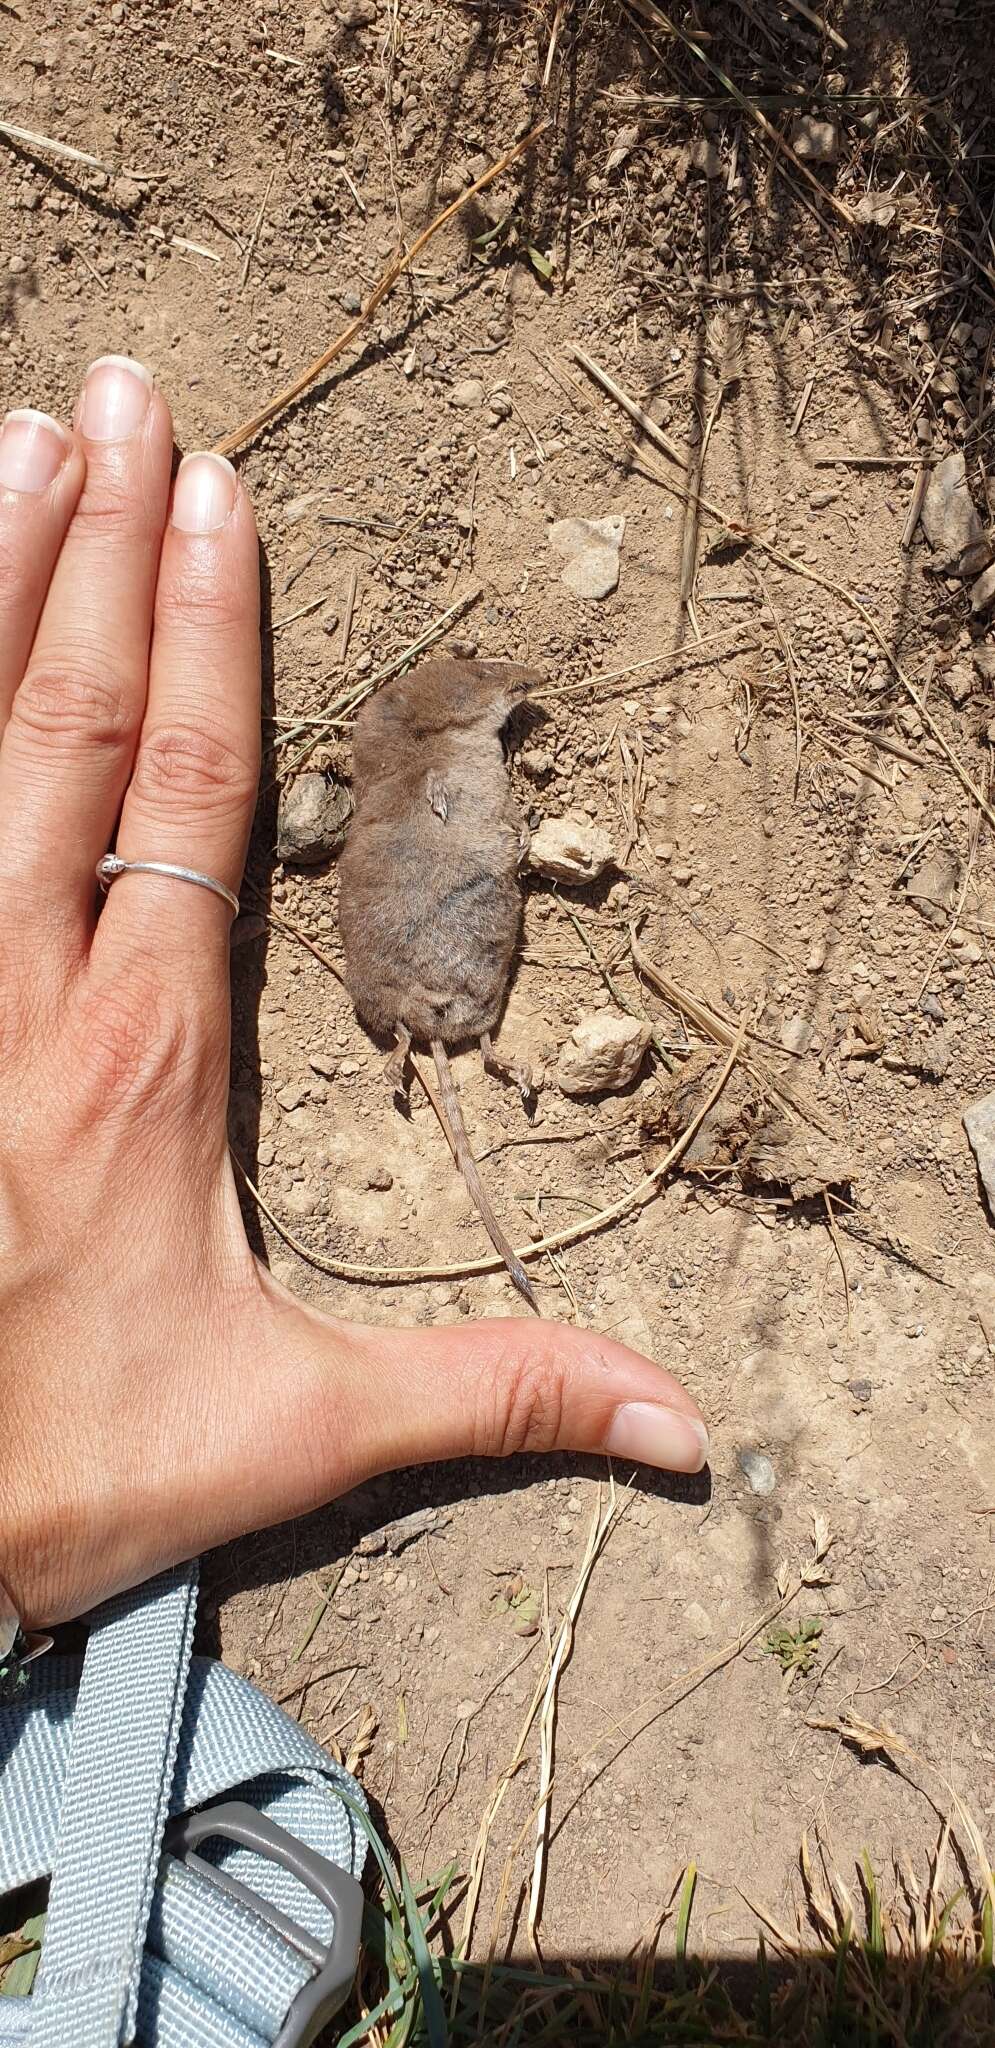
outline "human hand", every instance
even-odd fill
[[[121,856],[179,862],[238,889],[257,789],[260,721],[257,544],[251,506],[230,465],[209,454],[187,457],[171,490],[172,425],[166,402],[138,364],[107,357],[89,370],[72,435],[41,414],[11,414],[0,439],[0,1570],[27,1624],[53,1623],[237,1533],[301,1514],[378,1472],[426,1460],[558,1449],[602,1451],[688,1472],[701,1469],[708,1443],[696,1406],[668,1373],[597,1333],[513,1318],[427,1332],[343,1324],[295,1300],[249,1252],[227,1151],[230,911],[217,896],[175,880],[127,873],[114,883],[98,923],[94,869],[115,835]]]

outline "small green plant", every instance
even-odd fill
[[[524,256],[541,280],[548,283],[552,277],[554,266],[552,259],[540,249],[532,239],[530,232],[514,209],[510,210],[489,228],[473,239],[472,250],[477,260],[486,263],[501,255]]]
[[[797,1675],[807,1676],[811,1670],[818,1652],[823,1626],[821,1619],[814,1617],[803,1618],[795,1630],[783,1625],[772,1630],[763,1644],[764,1653],[776,1657],[781,1666],[785,1691],[789,1690]]]

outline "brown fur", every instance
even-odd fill
[[[429,1044],[434,1052],[453,1149],[494,1244],[528,1299],[533,1299],[526,1275],[504,1239],[482,1188],[461,1120],[452,1116],[453,1086],[444,1047],[489,1034],[500,1016],[520,926],[521,900],[517,878],[524,829],[510,792],[499,734],[512,709],[537,679],[536,672],[507,664],[438,658],[370,697],[356,722],[353,769],[355,811],[340,864],[339,914],[347,983],[360,1017],[373,1029]]]

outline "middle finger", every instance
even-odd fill
[[[25,674],[16,692],[0,750],[0,872],[35,916],[43,899],[60,914],[76,914],[83,932],[93,915],[95,863],[108,844],[130,770],[146,697],[154,590],[170,480],[172,433],[169,411],[146,368],[126,358],[106,357],[90,367],[76,421],[87,459],[86,482],[56,566]]]

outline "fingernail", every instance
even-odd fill
[[[154,382],[151,372],[135,359],[109,354],[90,365],[84,386],[80,416],[80,430],[86,438],[100,442],[109,442],[127,438],[141,425],[147,411]]]
[[[204,534],[220,528],[230,515],[234,504],[237,485],[236,471],[225,458],[209,452],[189,455],[180,464],[174,488],[172,522],[175,527],[187,533]]]
[[[709,1453],[709,1439],[705,1425],[695,1419],[659,1405],[635,1402],[621,1406],[616,1412],[607,1434],[605,1448],[609,1455],[676,1471],[696,1473],[703,1468]]]
[[[71,446],[70,437],[57,421],[42,412],[26,408],[12,411],[7,415],[0,433],[0,487],[28,493],[40,493],[53,482]]]

